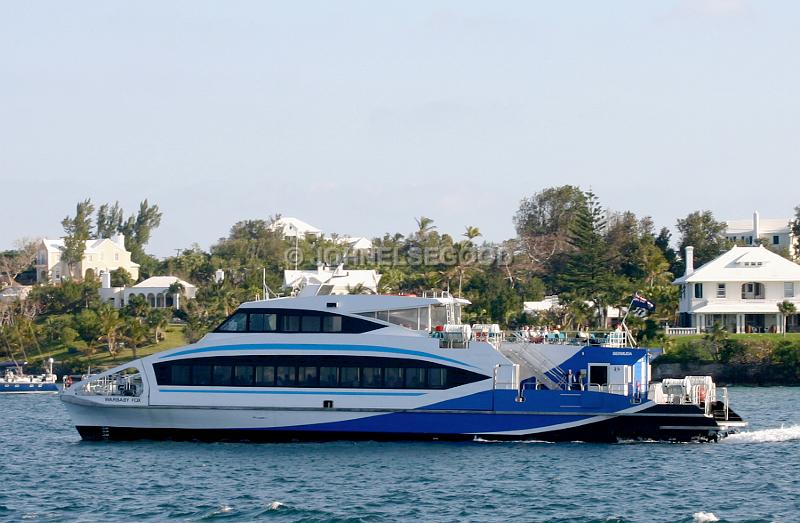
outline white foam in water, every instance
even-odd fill
[[[269,504],[268,507],[269,510],[276,510],[280,508],[285,506],[286,505],[278,501],[274,501]]]
[[[700,511],[702,512],[697,512],[693,514],[693,523],[705,523],[718,522],[719,518],[714,514],[710,512],[706,512]]]
[[[729,435],[723,442],[738,443],[769,443],[790,441],[800,439],[800,425],[792,425],[794,426],[759,430],[755,431],[747,431]]]

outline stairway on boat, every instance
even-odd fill
[[[536,344],[528,343],[501,343],[497,348],[499,352],[511,361],[519,366],[521,381],[531,377],[536,377],[538,383],[544,385],[551,390],[556,390],[565,388],[567,381],[566,373],[561,368],[538,349]]]

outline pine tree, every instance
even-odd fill
[[[585,194],[585,204],[579,208],[570,227],[568,242],[573,250],[568,256],[559,280],[562,290],[573,299],[591,300],[597,309],[601,325],[605,323],[605,308],[614,292],[615,280],[612,270],[613,260],[603,234],[606,224],[604,212],[593,193],[590,191]]]
[[[62,225],[66,234],[64,238],[64,250],[60,258],[68,265],[69,274],[72,274],[74,265],[82,261],[85,249],[85,242],[89,239],[92,228],[92,221],[91,216],[94,211],[94,207],[90,199],[77,203],[75,217],[65,217],[62,221]]]

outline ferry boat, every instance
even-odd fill
[[[50,357],[47,361],[48,365],[44,374],[33,376],[24,373],[24,364],[20,364],[16,362],[1,363],[0,366],[5,368],[4,374],[0,379],[0,394],[4,393],[8,394],[54,393],[58,392],[57,381],[57,377],[53,372],[53,366],[54,360]]]
[[[631,439],[676,440],[716,440],[746,424],[730,407],[726,388],[716,387],[711,378],[694,376],[650,384],[650,353],[645,349],[629,346],[630,333],[611,335],[600,345],[559,336],[539,340],[523,334],[502,333],[496,326],[471,326],[461,324],[461,308],[470,302],[444,293],[417,296],[359,295],[319,295],[255,301],[243,304],[217,328],[195,344],[163,351],[108,370],[64,390],[61,397],[81,437],[88,440],[173,439],[260,441],[359,439],[384,440],[526,440],[608,442]]]

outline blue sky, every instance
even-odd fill
[[[763,217],[789,217],[800,200],[797,181],[800,162],[800,2],[730,0],[582,2],[330,2],[192,2],[0,2],[0,185],[5,196],[0,211],[0,249],[22,236],[60,236],[60,221],[85,196],[98,203],[117,200],[131,212],[144,197],[161,206],[165,216],[149,247],[159,257],[196,242],[206,248],[238,221],[280,213],[301,218],[328,231],[370,236],[414,229],[414,216],[431,216],[443,232],[461,233],[465,225],[478,225],[490,241],[513,236],[512,218],[520,199],[545,187],[570,183],[593,189],[606,206],[652,216],[660,227],[696,209],[711,209],[719,219],[746,218],[757,208]]]

